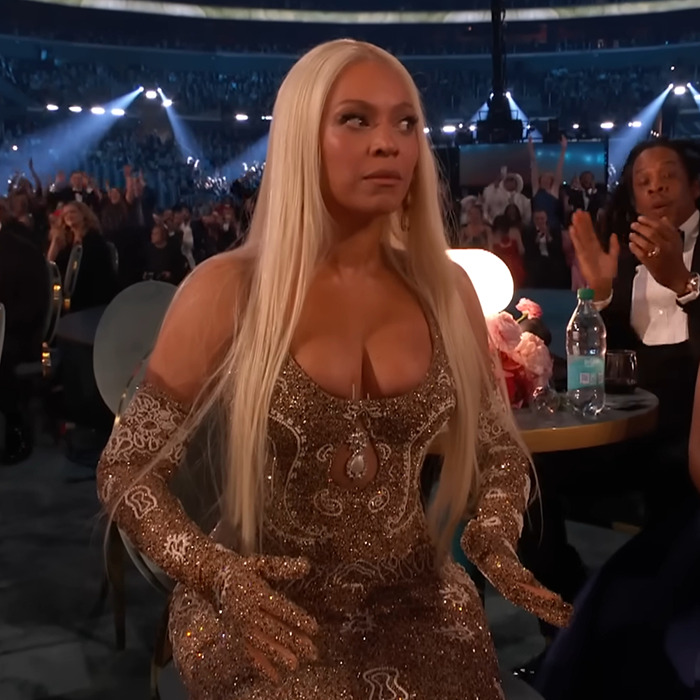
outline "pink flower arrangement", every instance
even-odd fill
[[[537,304],[527,299],[521,299],[515,308],[523,314],[518,322],[506,311],[486,319],[491,345],[500,357],[512,407],[519,408],[527,405],[534,390],[549,383],[553,370],[553,362],[546,344],[539,336],[527,331],[523,332],[519,322],[528,319],[540,319],[543,311]]]

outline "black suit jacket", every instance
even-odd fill
[[[659,426],[662,436],[673,437],[687,441],[694,402],[694,391],[700,358],[700,298],[681,307],[688,317],[688,342],[673,345],[651,346],[645,345],[632,327],[630,320],[633,285],[639,263],[623,241],[617,277],[613,286],[613,298],[609,307],[602,312],[608,335],[608,350],[630,349],[637,351],[639,386],[656,394],[660,403]],[[700,272],[700,241],[694,248],[691,270]]]
[[[623,246],[618,271],[618,275],[613,286],[613,298],[609,307],[602,312],[608,333],[608,349],[636,349],[643,343],[632,327],[630,320],[633,285],[639,263],[624,243]],[[682,307],[688,318],[689,344],[695,361],[700,363],[700,298],[687,304]],[[694,250],[691,270],[700,272],[700,242],[698,242]]]
[[[0,230],[0,301],[6,308],[6,341],[2,359],[11,364],[22,361],[29,361],[39,358],[41,350],[42,333],[49,302],[49,279],[46,261],[40,251],[31,243],[28,230],[22,224],[15,222],[5,222]]]
[[[590,196],[587,205],[584,196],[583,191],[575,189],[569,190],[569,203],[574,211],[582,210],[590,213],[592,218],[595,222],[598,213],[605,205],[605,194],[598,188]]]
[[[89,231],[83,238],[82,244],[83,248],[82,258],[70,307],[71,312],[109,304],[117,293],[118,289],[117,277],[114,270],[110,251],[105,240],[98,231]],[[65,248],[56,256],[56,263],[60,270],[64,280],[71,251],[71,248]]]

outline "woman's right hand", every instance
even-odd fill
[[[222,615],[234,618],[241,630],[245,652],[252,666],[260,673],[275,683],[280,683],[280,669],[295,671],[301,663],[313,662],[318,659],[318,653],[312,639],[318,632],[318,626],[315,620],[302,609],[269,586],[268,582],[286,582],[301,579],[308,575],[310,567],[308,560],[301,558],[260,555],[237,559],[234,564],[223,571],[217,585],[219,592],[219,608]]]
[[[571,226],[569,232],[582,273],[590,287],[594,289],[597,301],[603,301],[611,295],[613,282],[617,274],[620,249],[618,237],[615,233],[610,237],[609,251],[605,252],[597,236],[590,214],[583,211],[578,211],[573,214]]]

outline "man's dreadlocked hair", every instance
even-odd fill
[[[601,237],[606,243],[614,232],[620,237],[621,242],[627,242],[631,225],[638,217],[634,200],[633,177],[633,167],[638,157],[644,152],[650,149],[662,147],[673,151],[677,153],[690,182],[700,180],[700,144],[689,140],[670,140],[662,138],[643,142],[634,147],[629,155],[621,173],[620,182],[612,194],[603,214],[601,229]]]

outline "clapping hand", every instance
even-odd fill
[[[578,211],[573,214],[570,235],[582,273],[588,284],[595,290],[598,300],[603,300],[611,295],[613,281],[617,274],[620,246],[617,235],[613,234],[610,239],[609,252],[605,252],[597,236],[590,213],[582,211]]]
[[[631,225],[630,240],[630,250],[640,262],[647,268],[654,279],[662,286],[672,290],[678,295],[682,295],[686,288],[689,276],[689,272],[683,260],[683,241],[678,229],[665,217],[660,220],[656,220],[645,216],[641,216]]]

